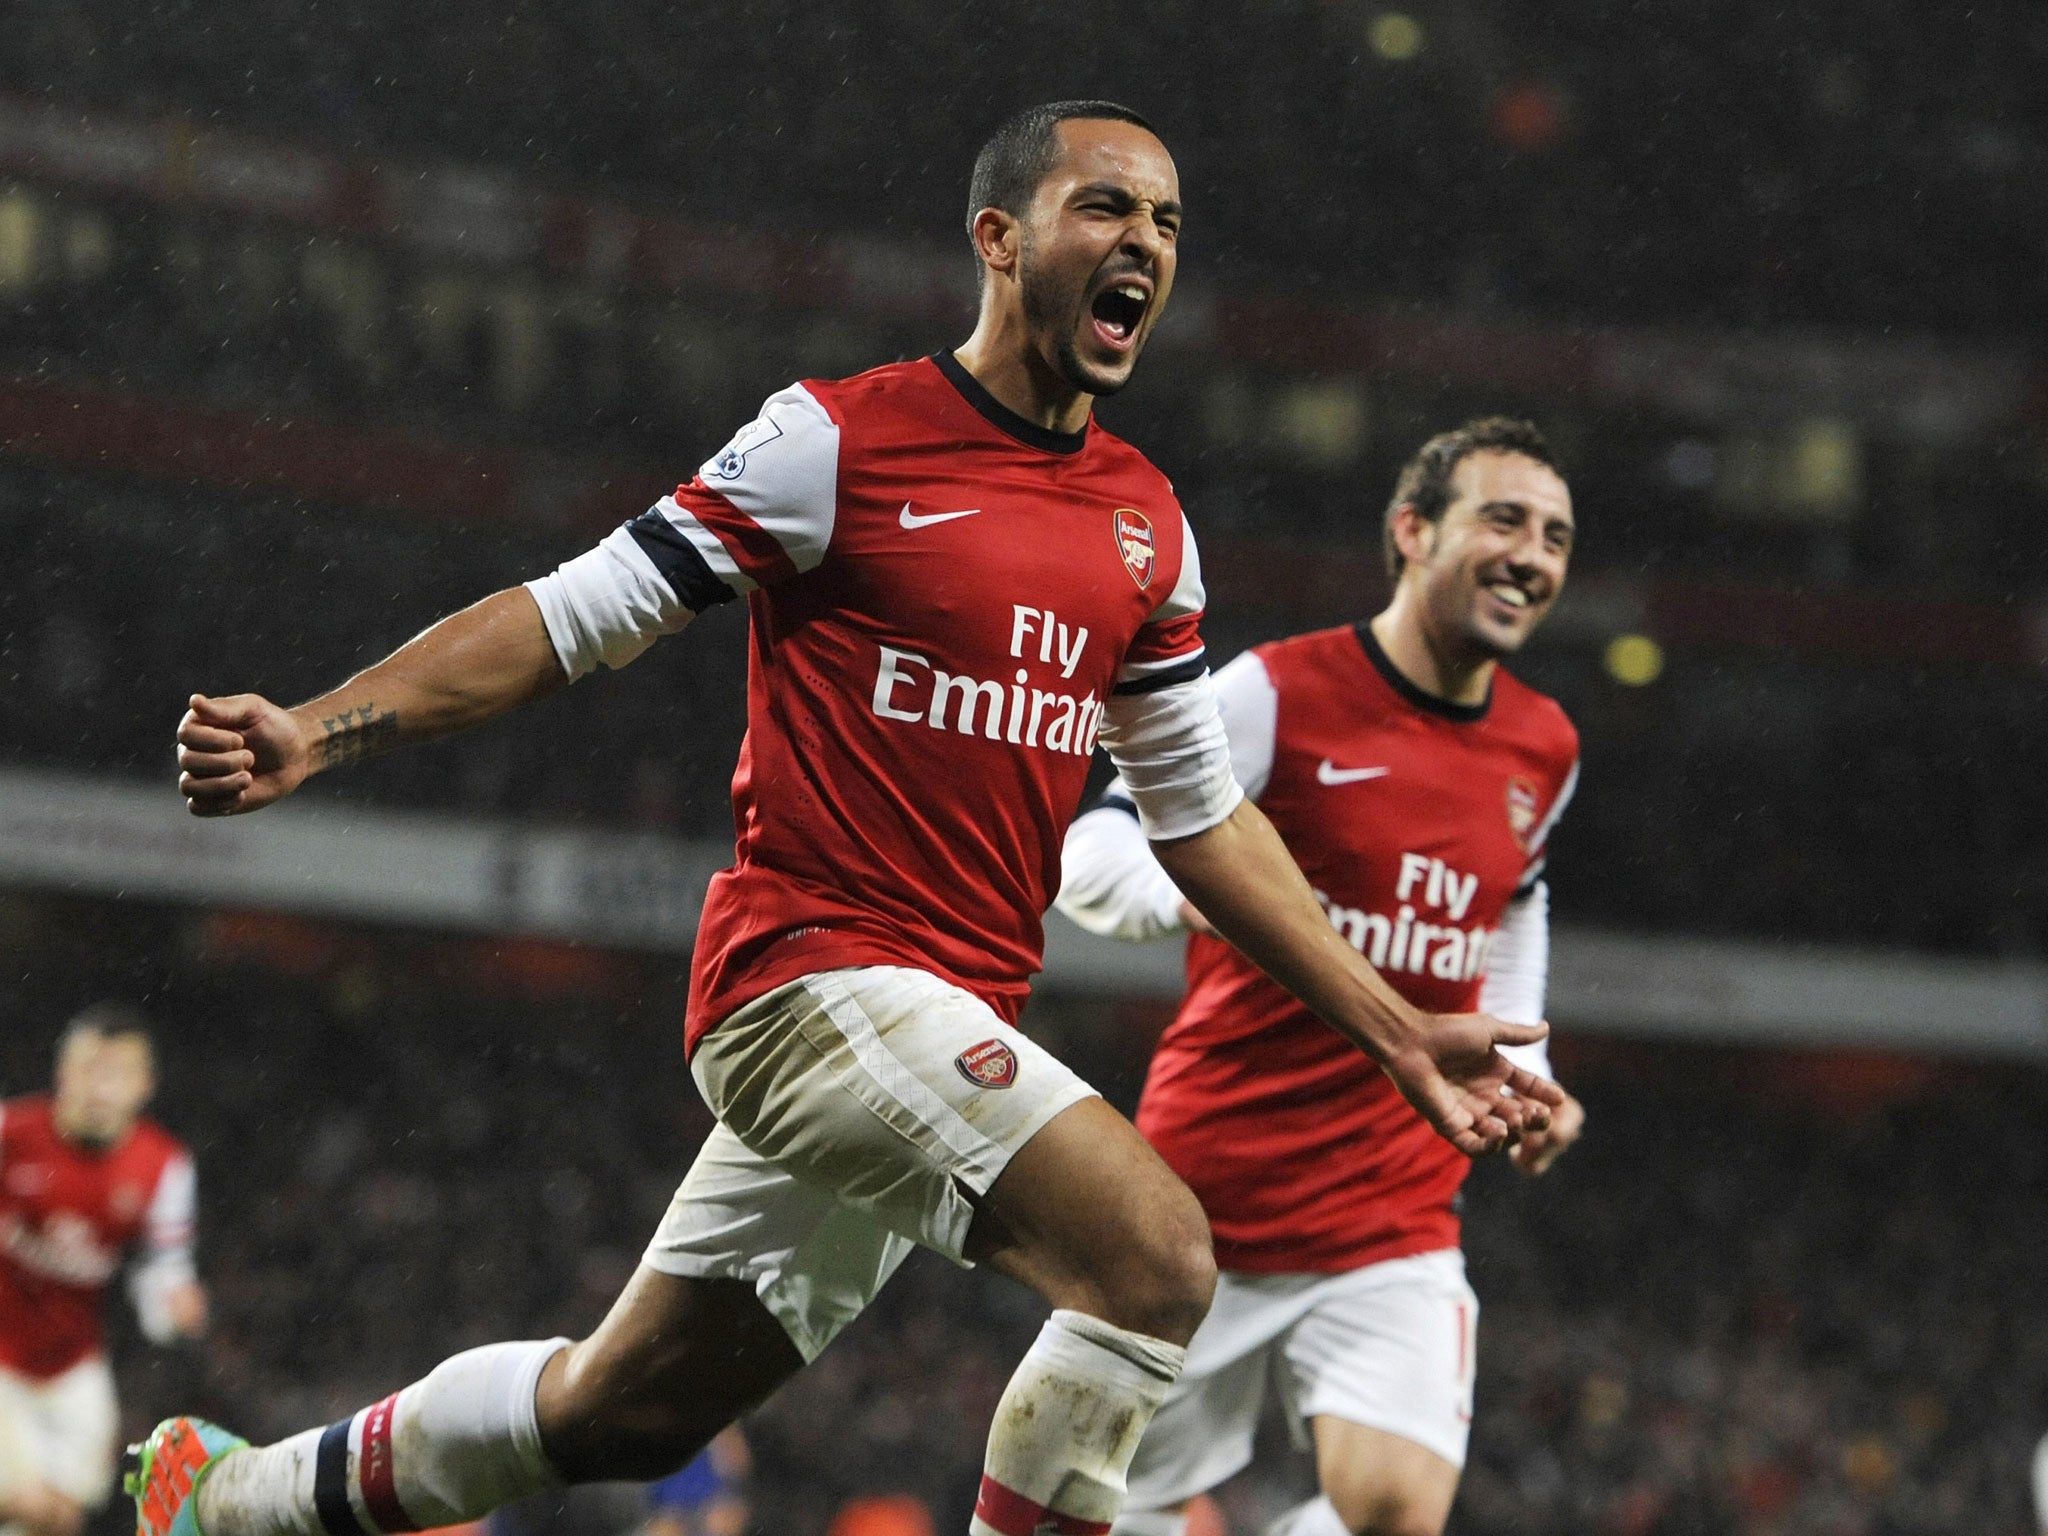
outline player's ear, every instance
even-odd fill
[[[1391,529],[1395,546],[1406,565],[1426,564],[1433,552],[1437,528],[1436,523],[1422,516],[1413,503],[1403,503],[1393,514]]]
[[[974,219],[971,232],[977,255],[989,272],[1004,275],[1015,275],[1021,244],[1021,223],[1015,216],[1000,208],[990,207],[979,210]]]

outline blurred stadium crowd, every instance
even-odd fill
[[[2019,1536],[2026,1528],[2023,1471],[2048,1370],[2048,1346],[2032,1323],[2048,1272],[2033,1220],[2048,1186],[2048,1085],[1852,1057],[1761,1059],[1565,1041],[1558,1058],[1597,1126],[1569,1173],[1533,1186],[1490,1164],[1470,1189],[1466,1243],[1486,1314],[1473,1458],[1453,1528],[1460,1536],[1931,1535]],[[708,1122],[685,1078],[677,1023],[682,979],[661,967],[546,949],[338,932],[288,920],[18,900],[7,905],[7,955],[62,959],[0,989],[0,1081],[29,1086],[80,987],[130,988],[151,976],[166,1049],[164,1114],[201,1159],[203,1264],[216,1293],[217,1332],[196,1360],[124,1352],[126,1410],[142,1424],[173,1398],[263,1435],[330,1417],[415,1376],[454,1347],[587,1327],[611,1300]],[[820,1533],[847,1498],[880,1491],[916,1494],[942,1530],[959,1528],[973,1499],[988,1414],[1040,1313],[1020,1288],[918,1255],[862,1322],[753,1419],[755,1530]],[[1128,1107],[1158,1014],[1105,1003],[1037,1004],[1028,1023]],[[1298,1496],[1306,1465],[1278,1436],[1257,1471],[1223,1490],[1232,1530],[1255,1530]]]
[[[1101,92],[1153,113],[1182,164],[1191,211],[1181,290],[1153,366],[1102,415],[1171,473],[1204,543],[1213,652],[1369,612],[1379,596],[1378,515],[1395,466],[1429,433],[1481,408],[1531,414],[1563,452],[1582,524],[1571,594],[1519,671],[1562,701],[1584,733],[1586,773],[1549,870],[1561,919],[1636,930],[1836,941],[2037,960],[2047,944],[2048,384],[2036,340],[2048,318],[2047,9],[2007,0],[1948,15],[1894,6],[1381,4],[1355,0],[951,7],[925,0],[697,5],[418,6],[20,0],[0,46],[0,651],[0,763],[170,782],[170,727],[193,688],[307,695],[469,598],[546,569],[692,472],[774,387],[959,341],[973,283],[959,232],[968,153],[1003,106]],[[1488,1316],[1473,1459],[1453,1528],[1461,1536],[2023,1532],[2022,1469],[2044,1408],[2048,1085],[2034,1075],[1566,1045],[1558,1054],[1596,1129],[1561,1175],[1532,1190],[1488,1173],[1472,1187],[1467,1245]],[[148,996],[167,1038],[163,1113],[201,1158],[204,1262],[220,1321],[202,1359],[128,1356],[130,1412],[189,1401],[257,1434],[300,1427],[385,1392],[462,1344],[584,1327],[631,1266],[707,1121],[680,1062],[681,974],[668,962],[11,895],[0,897],[0,1092],[35,1087],[67,1010],[95,995]],[[972,1494],[989,1407],[1037,1321],[1022,1293],[919,1256],[865,1321],[759,1416],[756,1514],[763,1533],[816,1533],[852,1493],[911,1490],[954,1530]],[[720,610],[687,639],[474,737],[380,762],[308,793],[351,801],[724,838],[742,702],[740,615]],[[1030,1021],[1127,1107],[1157,1017],[1140,1008],[1049,999]],[[1284,1508],[1292,1464],[1226,1491],[1233,1531]],[[1671,1122],[1704,1081],[1713,1112]]]
[[[2048,282],[2028,255],[2048,233],[2036,187],[2048,173],[2037,82],[2048,53],[2048,24],[2026,0],[2002,0],[1945,18],[1872,0],[1797,9],[1747,2],[1682,8],[1574,0],[1533,11],[1499,1],[1391,6],[1348,0],[1035,5],[997,16],[923,0],[861,0],[821,14],[788,0],[676,8],[647,0],[516,11],[474,0],[422,14],[394,0],[335,8],[276,1],[226,17],[190,0],[135,7],[98,0],[34,0],[15,9],[0,85],[106,109],[149,109],[302,136],[371,156],[437,151],[577,182],[633,185],[692,216],[761,223],[802,235],[821,227],[956,230],[964,146],[980,142],[990,102],[1105,95],[1157,113],[1201,211],[1194,246],[1294,285],[1370,286],[1400,300],[1532,307],[1596,322],[1673,317],[1727,324],[1833,322],[1998,333],[2048,322]]]
[[[2048,932],[2048,820],[2039,815],[2037,765],[2048,753],[2038,670],[1673,648],[1653,686],[1624,687],[1605,669],[1600,645],[1545,640],[1517,669],[1566,705],[1585,737],[1585,788],[1567,820],[1550,875],[1566,920],[1663,931],[1877,943],[2010,956],[2037,955]],[[167,759],[167,729],[194,688],[305,698],[483,592],[541,573],[583,546],[585,533],[314,507],[0,465],[0,559],[22,575],[0,594],[0,728],[11,762],[153,775]],[[533,714],[315,784],[320,798],[650,829],[721,841],[732,832],[726,791],[744,709],[739,612],[720,609],[683,640],[656,648],[627,674],[594,677]],[[1285,627],[1270,609],[1219,604],[1206,628],[1212,650],[1225,657]],[[1610,515],[1595,491],[1580,490],[1586,561],[1597,564]],[[1332,623],[1369,612],[1361,598],[1336,595],[1313,618]],[[1299,593],[1292,566],[1273,578]]]
[[[461,69],[402,10],[277,6],[275,28],[223,28],[191,8],[38,0],[11,20],[0,98],[0,554],[24,577],[0,587],[0,714],[10,759],[153,772],[163,726],[193,686],[305,694],[492,584],[541,572],[690,473],[773,387],[933,349],[965,333],[972,287],[955,208],[986,101],[1055,88],[1151,96],[1186,166],[1193,209],[1182,293],[1153,368],[1103,415],[1171,473],[1204,541],[1215,652],[1370,611],[1380,591],[1376,518],[1395,465],[1428,433],[1481,408],[1529,413],[1562,449],[1584,525],[1570,596],[1525,670],[1581,723],[1588,774],[1554,873],[1569,919],[2034,957],[2048,935],[2048,820],[2037,813],[2048,631],[2048,374],[2015,342],[2048,280],[2010,268],[2042,204],[2014,194],[2043,150],[2025,87],[2045,42],[2033,7],[1996,7],[1902,45],[1885,6],[1795,14],[1744,3],[1679,16],[1592,6],[1383,10],[1331,0],[1265,0],[1255,27],[1192,4],[1135,23],[1115,7],[1048,7],[996,22],[911,3],[849,7],[825,25],[775,5],[710,8],[687,25],[629,2],[460,26]],[[315,792],[721,836],[739,693],[733,644],[705,635],[643,662],[627,696],[599,683],[552,705],[553,728],[491,734]],[[1502,100],[1540,85],[1558,98],[1547,120]],[[1152,82],[1136,67],[1174,33],[1174,71]],[[927,69],[880,68],[911,37]],[[1968,94],[1950,91],[1936,58],[1971,72]],[[715,68],[684,45],[715,35]]]

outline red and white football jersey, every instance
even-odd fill
[[[625,528],[685,606],[696,611],[740,593],[750,604],[749,722],[734,781],[737,863],[712,881],[696,943],[687,1043],[750,999],[809,972],[868,963],[918,967],[957,983],[1014,1020],[1043,954],[1042,916],[1059,882],[1061,838],[1078,807],[1106,698],[1200,678],[1202,590],[1193,539],[1167,480],[1136,450],[1093,424],[1072,435],[1040,429],[1001,406],[948,352],[836,382],[808,381],[781,392],[696,478]]]
[[[190,1242],[195,1198],[195,1175],[188,1153],[170,1134],[150,1120],[139,1120],[119,1143],[102,1151],[80,1147],[58,1134],[48,1097],[27,1097],[0,1104],[0,1366],[37,1380],[52,1378],[102,1349],[102,1294],[130,1245],[142,1241],[153,1255],[183,1255]]]
[[[1547,837],[1576,780],[1577,734],[1558,704],[1498,670],[1487,702],[1465,708],[1426,694],[1399,674],[1364,624],[1299,636],[1256,648],[1217,677],[1239,780],[1279,831],[1335,926],[1407,1000],[1430,1012],[1467,1012],[1477,1007],[1490,944],[1512,900],[1539,879]],[[1220,1265],[1230,1270],[1269,1272],[1330,1272],[1457,1245],[1456,1199],[1470,1161],[1430,1128],[1371,1061],[1222,940],[1194,933],[1188,947],[1189,992],[1155,1052],[1136,1123],[1199,1197],[1212,1222]]]

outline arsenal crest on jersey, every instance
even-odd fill
[[[1141,590],[1149,586],[1156,563],[1156,540],[1151,523],[1144,514],[1134,509],[1122,508],[1114,512],[1113,527],[1119,553],[1126,567]]]
[[[956,1066],[969,1081],[983,1088],[1000,1089],[1009,1087],[1015,1080],[1018,1068],[1017,1058],[1011,1048],[999,1039],[990,1039],[972,1047],[956,1058]]]
[[[1506,808],[1509,825],[1519,845],[1528,851],[1530,835],[1537,821],[1538,811],[1537,791],[1526,779],[1515,777],[1509,780],[1506,789]]]

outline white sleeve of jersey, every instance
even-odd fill
[[[760,414],[719,453],[699,467],[697,486],[713,494],[774,539],[798,574],[815,568],[824,558],[836,522],[840,429],[820,401],[799,384],[770,395]],[[738,591],[750,590],[757,581],[741,568],[743,556],[725,551],[716,535],[720,514],[711,508],[692,509],[668,497],[660,507],[683,527],[717,573],[732,582]],[[689,527],[693,523],[708,533],[710,548]]]
[[[606,538],[597,548],[527,585],[540,607],[552,645],[571,681],[602,665],[619,667],[639,656],[658,636],[680,629],[694,614],[788,573],[808,572],[822,562],[836,522],[839,428],[821,403],[799,384],[770,396],[759,415],[699,470],[697,479]],[[740,524],[768,534],[787,565],[742,539]]]
[[[1100,739],[1117,768],[1148,839],[1163,840],[1195,835],[1225,820],[1244,797],[1232,772],[1229,750],[1212,680],[1206,671],[1193,679],[1144,692],[1112,695],[1103,710]]]
[[[1062,852],[1063,880],[1055,905],[1071,920],[1091,932],[1131,942],[1150,940],[1181,930],[1181,893],[1152,854],[1149,843],[1126,800],[1103,805],[1077,819],[1068,832]]]
[[[1277,692],[1262,658],[1249,650],[1235,658],[1214,675],[1218,706],[1228,739],[1233,771],[1246,796],[1257,802],[1269,782],[1275,755],[1277,730]]]
[[[567,677],[573,682],[601,665],[619,669],[636,658],[661,635],[682,628],[692,617],[627,528],[619,528],[593,549],[559,566],[553,574],[525,584],[539,606],[554,651]]]
[[[160,1177],[145,1219],[143,1255],[131,1269],[128,1279],[130,1296],[145,1336],[158,1345],[168,1343],[177,1336],[167,1303],[170,1291],[197,1280],[192,1248],[196,1203],[196,1171],[190,1158],[181,1154],[168,1162]]]
[[[1512,900],[1486,953],[1486,971],[1479,1004],[1481,1010],[1507,1022],[1529,1024],[1543,1021],[1546,998],[1549,951],[1548,886],[1539,879],[1525,894]],[[1548,1079],[1552,1077],[1546,1040],[1527,1045],[1499,1047],[1503,1055],[1521,1066]]]
[[[1074,923],[1090,931],[1128,941],[1144,941],[1183,930],[1181,893],[1154,856],[1134,812],[1135,802],[1128,785],[1119,777],[1105,791],[1102,805],[1075,821],[1062,848],[1063,882],[1056,904]],[[1219,714],[1226,732],[1232,773],[1245,796],[1257,800],[1271,774],[1277,718],[1277,696],[1264,663],[1248,651],[1227,664],[1213,679]]]

